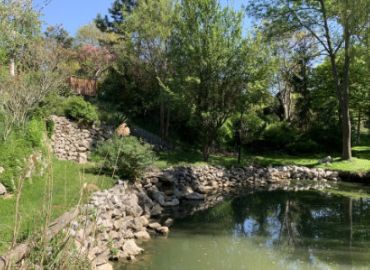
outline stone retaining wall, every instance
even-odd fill
[[[77,123],[69,121],[67,118],[58,116],[52,116],[51,119],[55,124],[54,128],[54,132],[52,136],[52,146],[55,154],[58,159],[65,160],[72,160],[81,163],[86,163],[90,152],[96,145],[97,141],[105,140],[111,137],[114,132],[109,128],[104,127],[104,128],[94,126],[90,128],[80,127]]]
[[[126,259],[135,261],[135,257],[144,251],[139,245],[144,241],[148,240],[154,235],[166,236],[173,221],[178,213],[189,214],[212,206],[220,201],[226,196],[253,189],[274,189],[295,190],[322,189],[329,186],[337,180],[338,173],[321,169],[311,169],[303,167],[289,166],[270,168],[258,168],[254,167],[236,168],[228,170],[220,167],[205,166],[203,167],[182,167],[170,168],[163,171],[155,170],[148,171],[143,178],[141,183],[129,184],[124,180],[111,189],[94,193],[89,203],[81,208],[82,215],[75,221],[70,224],[69,233],[75,237],[77,247],[90,258],[93,269],[112,269],[109,260]],[[189,208],[187,202],[193,202]]]

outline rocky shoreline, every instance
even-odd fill
[[[330,186],[338,180],[338,173],[321,169],[313,169],[295,166],[284,166],[272,168],[247,167],[227,169],[220,167],[205,166],[201,167],[179,167],[171,168],[161,171],[153,169],[147,172],[140,182],[129,184],[125,181],[121,181],[111,189],[97,192],[92,195],[89,203],[81,207],[79,217],[71,223],[66,231],[74,237],[76,245],[79,251],[87,255],[93,269],[101,270],[114,269],[109,261],[116,260],[133,260],[144,251],[140,246],[144,241],[148,241],[154,236],[167,236],[171,225],[176,217],[190,214],[196,211],[209,208],[222,200],[226,196],[230,196],[248,190],[258,190],[262,189],[273,190],[277,189],[290,190],[299,190],[322,189]]]

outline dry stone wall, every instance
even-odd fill
[[[54,152],[57,158],[63,160],[70,160],[75,161],[81,163],[86,163],[88,159],[89,155],[91,151],[96,145],[97,141],[105,140],[111,137],[113,133],[112,129],[105,127],[98,127],[94,126],[90,128],[82,127],[79,126],[78,123],[73,122],[64,117],[56,116],[52,116],[51,119],[54,123],[54,132],[52,136],[52,144]]]

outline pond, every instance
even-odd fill
[[[114,269],[125,270],[239,270],[249,269],[253,270],[294,269],[370,269],[370,194],[369,189],[361,186],[343,185],[338,191],[332,193],[315,191],[294,192],[280,191],[250,193],[226,200],[212,208],[195,214],[184,219],[177,220],[167,239],[158,238],[144,244],[145,254],[137,263],[118,265]]]

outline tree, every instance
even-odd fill
[[[158,102],[160,109],[160,135],[163,140],[167,138],[170,123],[171,97],[171,91],[168,86],[168,81],[171,76],[170,62],[168,57],[169,41],[171,35],[173,24],[174,8],[171,0],[150,0],[148,1],[140,1],[137,6],[133,11],[123,12],[125,18],[124,22],[120,25],[120,31],[126,38],[121,44],[119,50],[124,62],[134,65],[138,63],[144,71],[146,75],[152,82],[151,88],[158,93]]]
[[[256,0],[249,7],[249,11],[257,17],[263,19],[265,28],[275,35],[288,32],[293,32],[305,30],[316,40],[330,60],[333,79],[339,105],[342,134],[342,159],[351,159],[352,155],[351,146],[351,125],[349,109],[349,70],[353,46],[356,40],[356,35],[360,33],[367,24],[369,20],[370,13],[369,11],[370,5],[369,1],[363,0],[350,1],[346,0],[335,1],[327,0],[301,0],[297,1],[285,0]],[[342,48],[344,51],[344,60],[341,66],[337,60],[338,53]],[[340,77],[341,70],[343,71]]]
[[[73,38],[69,36],[69,34],[62,26],[58,25],[54,26],[48,26],[44,34],[46,38],[55,39],[59,44],[65,48],[71,48],[73,44]]]
[[[49,94],[54,91],[57,92],[61,87],[65,85],[69,67],[66,61],[64,49],[56,40],[48,38],[38,38],[27,44],[27,48],[23,51],[22,58],[18,58],[18,63],[20,72],[16,75],[16,79],[11,76],[5,76],[0,82],[0,96],[2,97],[0,101],[0,114],[3,116],[1,120],[4,127],[4,140],[9,135],[14,127],[23,127],[31,114],[36,108],[45,98]]]
[[[104,71],[106,71],[112,64],[115,59],[114,54],[110,52],[107,48],[103,47],[98,47],[91,45],[86,44],[79,47],[77,50],[76,58],[77,58],[79,64],[79,68],[78,73],[79,75],[93,79],[98,79]]]
[[[94,23],[90,23],[81,27],[78,31],[76,35],[75,42],[76,40],[77,45],[91,45],[96,47],[100,47],[104,46],[105,47],[112,44],[116,44],[118,40],[118,35],[114,33],[104,32],[101,31]]]
[[[199,131],[204,161],[208,161],[211,146],[215,139],[219,130],[225,122],[236,110],[236,104],[241,96],[242,91],[245,91],[248,80],[248,75],[245,71],[245,60],[248,54],[248,50],[242,35],[242,13],[233,11],[229,8],[222,9],[217,0],[199,0],[195,1],[185,0],[176,9],[177,18],[171,41],[171,50],[174,68],[176,75],[174,79],[177,90],[184,101],[184,106],[188,106],[192,112],[192,116],[190,120]]]
[[[20,58],[24,50],[35,35],[40,33],[40,21],[37,12],[33,9],[32,0],[21,0],[17,1],[7,0],[2,0],[0,3],[0,31],[2,35],[0,42],[0,49],[6,50],[7,57],[9,60],[9,71],[11,76],[15,76],[16,72],[16,64],[17,58]]]
[[[96,20],[95,18],[95,23],[98,29],[99,29],[103,32],[113,32],[119,34],[121,34],[121,30],[120,26],[124,21],[125,18],[123,14],[124,12],[129,13],[135,8],[137,4],[137,0],[114,0],[112,6],[108,11],[110,15],[108,17],[106,14],[103,18],[100,14],[98,14]]]

